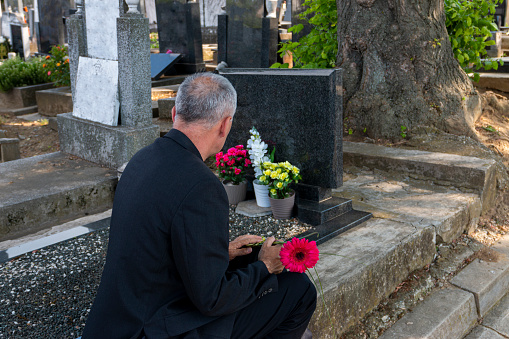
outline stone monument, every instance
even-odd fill
[[[65,40],[63,16],[64,18],[64,13],[68,11],[70,7],[70,0],[37,0],[38,10],[38,21],[36,25],[38,29],[39,37],[39,52],[48,53],[53,45],[57,45],[64,44]]]
[[[238,68],[267,68],[277,61],[278,37],[278,18],[265,16],[265,0],[226,0],[226,14],[218,15],[218,62],[225,61],[229,67]]]
[[[183,54],[182,59],[173,66],[178,74],[188,74],[205,71],[205,65],[203,59],[202,42],[199,5],[198,2],[187,2],[187,0],[156,0],[156,4],[157,22],[159,38],[160,53],[165,53],[170,50],[174,53]]]
[[[81,1],[77,1],[78,11],[69,19],[69,48],[71,83],[73,98],[73,112],[58,115],[60,146],[62,151],[116,169],[129,160],[138,150],[154,141],[159,136],[159,127],[152,124],[150,61],[150,45],[148,19],[144,18],[136,9],[138,1],[130,1],[129,11],[124,10],[123,1],[115,0],[87,0],[83,9]]]
[[[227,68],[219,73],[224,76],[231,82],[237,92],[237,109],[230,133],[226,141],[225,148],[240,144],[245,144],[249,137],[249,131],[254,125],[267,143],[274,143],[276,147],[275,162],[286,161],[300,168],[303,180],[296,187],[297,195],[298,216],[300,220],[312,225],[319,225],[313,232],[319,233],[319,238],[315,235],[307,238],[322,242],[370,218],[372,214],[353,210],[351,201],[332,196],[332,189],[342,186],[343,163],[342,140],[343,119],[342,112],[342,69],[231,69]],[[263,89],[263,100],[260,100],[260,89]]]

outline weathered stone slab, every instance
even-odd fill
[[[460,188],[473,189],[480,193],[483,210],[491,207],[494,201],[496,193],[495,161],[493,160],[450,154],[393,148],[364,143],[344,142],[343,149],[345,166],[352,166],[374,168],[387,172],[395,172],[408,175],[414,178],[431,180],[440,184],[448,183]]]
[[[481,261],[477,259],[471,263],[450,281],[454,285],[474,294],[478,308],[479,316],[484,317],[488,312],[509,290],[509,259],[504,255],[500,255],[497,262],[493,262]]]
[[[416,227],[408,223],[379,219],[372,219],[320,245],[321,258],[316,267],[323,285],[326,302],[330,305],[331,315],[335,324],[337,333],[341,333],[354,324],[394,290],[412,271],[422,267],[431,262],[435,253],[435,232],[431,225]],[[319,303],[310,324],[313,335],[319,338],[333,337],[331,332],[328,316]],[[333,253],[336,255],[327,255],[323,253]]]
[[[484,319],[483,326],[485,326],[496,331],[504,336],[509,337],[509,294],[508,292],[490,312]]]
[[[483,326],[478,326],[472,330],[472,332],[467,335],[464,339],[504,339],[506,338],[500,335],[496,332],[490,329]]]
[[[159,117],[162,118],[167,118],[167,119],[171,118],[171,112],[173,108],[175,105],[175,99],[177,98],[166,98],[162,99],[158,99],[158,105]]]
[[[56,117],[57,114],[64,113],[73,112],[73,105],[71,89],[70,87],[58,87],[60,88],[55,88],[39,91],[36,92],[36,96],[38,108],[38,113],[47,116]]]
[[[461,338],[475,325],[477,320],[476,305],[472,294],[468,292],[455,288],[448,288],[436,292],[419,304],[412,312],[408,313],[382,335],[379,339],[397,339],[418,338],[422,339],[441,338]]]
[[[119,46],[118,65],[119,85],[121,112],[121,124],[124,126],[149,126],[152,122],[151,92],[150,61],[150,47],[148,19],[136,16],[124,17],[118,19],[118,40]]]
[[[282,69],[226,69],[220,73],[229,80],[236,90],[238,103],[233,125],[225,145],[226,148],[245,143],[250,138],[249,131],[254,125],[264,140],[270,144],[274,143],[277,149],[275,153],[276,161],[287,161],[300,168],[305,184],[328,188],[341,187],[343,170],[342,163],[342,131],[343,127],[342,108],[342,70],[321,69],[323,70],[299,69],[286,70]],[[260,99],[263,93],[264,99]]]
[[[1,162],[6,162],[15,160],[20,159],[19,142],[20,140],[16,138],[0,138],[0,158]]]
[[[85,15],[88,56],[96,58],[114,60],[118,60],[117,37],[117,23],[116,19],[120,16],[119,9],[119,0],[87,0],[85,4]],[[78,72],[78,79],[80,77]]]
[[[72,159],[67,155],[59,152],[22,159],[0,164],[0,241],[10,239],[55,225],[86,214],[96,213],[111,208],[117,179],[115,172],[80,159]]]
[[[259,217],[269,215],[273,214],[272,213],[272,211],[270,207],[267,208],[258,206],[256,202],[256,200],[247,200],[239,203],[238,204],[235,211],[236,213],[250,217]]]
[[[126,162],[128,162],[135,153],[142,148],[152,143],[159,135],[159,126],[153,125],[136,127],[112,126],[107,126],[97,123],[76,118],[69,113],[57,115],[59,130],[59,135],[61,151],[75,155],[93,162],[107,166],[111,168],[117,168]]]
[[[76,89],[76,96],[73,100],[73,116],[83,119],[92,121],[112,126],[118,126],[119,108],[118,71],[118,61],[95,59],[94,58],[80,57],[78,69]]]
[[[42,90],[53,88],[53,83],[42,84],[29,86],[17,87],[6,93],[0,91],[0,109],[6,109],[4,108],[12,109],[28,107],[37,105],[36,96],[36,92]]]
[[[388,179],[380,174],[375,174],[371,171],[361,171],[354,176],[349,174],[342,188],[333,190],[336,196],[353,200],[355,209],[363,210],[373,213],[375,217],[389,217],[394,220],[408,222],[430,224],[435,228],[438,242],[450,242],[469,229],[471,224],[476,224],[481,212],[480,198],[476,194],[462,193],[457,190],[431,185],[430,186],[413,184],[407,181],[399,181]]]

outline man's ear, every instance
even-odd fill
[[[175,106],[173,106],[171,113],[173,123],[174,121],[175,123],[176,110]]]
[[[219,128],[219,135],[221,138],[225,138],[228,134],[230,130],[231,119],[233,118],[229,117],[229,116],[222,119]]]

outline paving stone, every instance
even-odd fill
[[[412,312],[408,313],[382,335],[379,339],[420,338],[418,339],[445,338],[450,339],[461,338],[476,324],[477,316],[475,301],[471,293],[455,288],[447,288],[436,292],[426,299],[419,305]]]
[[[477,259],[471,263],[450,281],[454,285],[474,294],[478,310],[479,317],[484,317],[491,308],[506,294],[509,289],[509,260],[506,256],[502,254],[497,262],[488,262]]]
[[[471,333],[467,335],[464,339],[504,339],[506,338],[502,336],[496,332],[490,329],[483,326],[477,326]]]
[[[507,337],[509,337],[509,294],[508,292],[490,312],[484,319],[483,326],[490,328]]]
[[[247,200],[239,203],[235,211],[236,213],[250,217],[259,217],[269,215],[273,214],[272,213],[272,211],[270,207],[267,208],[258,206],[256,203],[256,200]]]

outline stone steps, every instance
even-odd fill
[[[489,89],[493,89],[498,90],[504,92],[509,92],[509,70],[505,73],[493,73],[485,72],[479,73],[480,77],[479,82],[473,84],[477,87]]]
[[[434,260],[437,242],[450,242],[476,225],[481,212],[483,195],[486,202],[494,188],[493,163],[482,159],[427,152],[389,148],[367,144],[344,143],[345,174],[343,187],[333,190],[333,196],[352,200],[353,208],[373,214],[373,218],[319,245],[321,258],[316,267],[323,287],[325,300],[329,305],[334,325],[334,334],[339,335],[358,322],[365,314],[378,305],[383,298],[391,294],[400,283],[413,271],[422,268]],[[459,305],[450,304],[451,312],[462,316],[466,323],[454,329],[459,337],[466,334],[476,322],[477,314],[474,295],[454,287],[455,293],[464,297]],[[334,338],[333,330],[320,300],[310,326],[316,338]],[[437,326],[445,332],[451,322],[446,321]]]
[[[14,238],[89,214],[101,212],[111,208],[117,180],[116,172],[63,153],[57,152],[8,162],[0,164],[0,241]]]
[[[382,335],[380,339],[407,338],[449,338],[454,339],[505,338],[509,337],[509,256],[509,236],[505,236],[504,240],[491,248],[500,255],[490,262],[477,259],[461,271],[450,281],[453,286],[433,293],[414,309],[398,321]],[[481,319],[483,324],[475,327]]]

